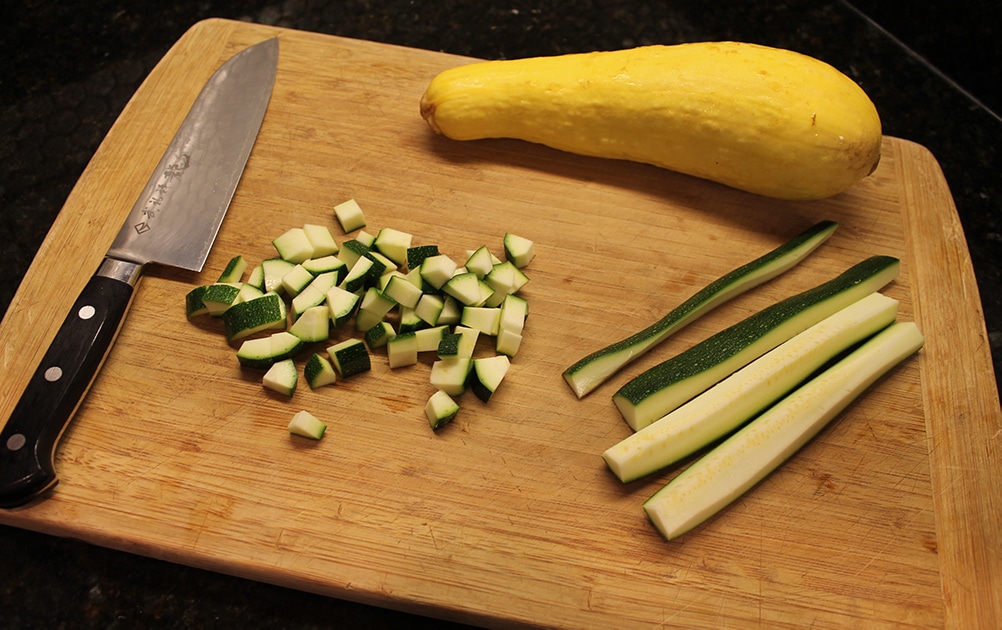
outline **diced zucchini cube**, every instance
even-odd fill
[[[481,279],[485,277],[491,270],[494,264],[492,256],[486,246],[481,246],[470,255],[465,263],[465,268],[470,272],[474,273]]]
[[[296,264],[290,271],[283,276],[281,284],[282,289],[288,296],[293,297],[297,296],[301,291],[313,281],[314,277],[307,269],[300,264]]]
[[[437,245],[420,245],[408,248],[407,255],[407,268],[412,271],[418,270],[425,259],[439,254],[439,249]]]
[[[260,297],[243,302],[235,304],[224,312],[222,316],[225,334],[229,341],[235,341],[265,330],[278,329],[284,329],[287,324],[287,314],[285,302],[277,293],[266,293]]]
[[[261,369],[267,369],[276,362],[273,360],[271,340],[266,337],[249,339],[243,341],[237,353],[237,357],[240,364],[245,367]]]
[[[423,292],[431,286],[428,284],[420,274],[420,268],[415,268],[408,271],[405,276],[408,280]]]
[[[370,267],[365,280],[365,286],[378,286],[381,277],[395,270],[397,265],[385,256],[376,251],[371,250],[364,255],[373,261],[373,265]]]
[[[304,377],[311,389],[317,389],[321,387],[335,384],[337,379],[337,375],[330,361],[318,353],[313,353],[304,365]]]
[[[501,329],[496,339],[496,351],[501,354],[511,357],[516,355],[520,347],[522,340],[522,334],[511,330]]]
[[[450,325],[459,324],[463,307],[455,297],[446,295],[444,298],[443,308],[436,323]]]
[[[321,305],[325,302],[328,291],[335,286],[335,282],[337,276],[336,272],[327,272],[317,276],[297,295],[292,300],[291,304],[294,319],[298,318],[303,312],[312,307]]]
[[[193,289],[186,294],[185,304],[186,316],[190,318],[208,314],[208,307],[204,304],[203,297],[209,285],[202,285]]]
[[[503,242],[506,259],[511,262],[518,268],[522,268],[528,265],[535,255],[534,242],[526,238],[510,233],[506,233],[503,239]]]
[[[457,354],[459,357],[472,358],[479,338],[480,331],[463,325],[457,325],[454,329],[454,333],[461,335]]]
[[[397,335],[392,326],[389,322],[382,321],[368,329],[364,335],[365,340],[370,349],[374,349],[383,347],[387,344],[388,340]]]
[[[287,331],[308,343],[323,341],[328,339],[331,320],[328,309],[324,304],[308,307]]]
[[[448,331],[448,327],[444,325],[429,328],[425,328],[415,331],[415,335],[417,340],[417,348],[418,352],[437,352],[440,344],[444,336]]]
[[[466,390],[473,363],[470,358],[449,358],[438,360],[433,363],[430,374],[430,382],[436,388],[453,396],[462,395]]]
[[[441,289],[454,275],[458,267],[457,263],[448,256],[444,254],[439,254],[424,259],[419,269],[419,272],[424,281],[436,289]]]
[[[347,291],[354,292],[364,288],[370,271],[375,263],[373,259],[362,256],[358,258],[351,267],[340,286]],[[342,248],[342,252],[346,251],[346,248]]]
[[[451,332],[445,332],[442,337],[437,350],[438,357],[444,359],[457,358],[459,355],[460,342],[462,338],[462,334]]]
[[[398,332],[413,332],[427,326],[426,322],[418,316],[416,309],[402,306],[399,310],[399,315]]]
[[[304,224],[303,229],[310,243],[313,253],[311,258],[322,257],[335,254],[339,251],[339,246],[329,230],[326,226],[317,224]]]
[[[505,261],[494,266],[484,279],[486,283],[490,286],[497,292],[505,294],[513,294],[518,292],[529,280],[528,276],[510,261]]]
[[[236,256],[229,261],[217,281],[217,283],[242,283],[243,275],[248,265],[247,261],[241,256]]]
[[[492,307],[475,307],[469,306],[464,308],[461,318],[461,325],[472,328],[490,336],[497,336],[499,329],[501,309]]]
[[[298,380],[298,370],[292,358],[274,363],[267,371],[262,379],[263,385],[267,388],[286,396],[290,397],[294,394]]]
[[[263,274],[264,278],[264,288],[265,292],[275,291],[276,292],[282,289],[282,280],[286,274],[290,272],[295,266],[295,264],[280,258],[272,258],[262,261]]]
[[[358,243],[371,250],[374,245],[375,237],[371,234],[364,230],[360,230],[356,235],[355,239]]]
[[[265,284],[264,269],[263,265],[259,264],[252,269],[247,279],[246,283],[257,288],[263,292],[265,291]]]
[[[358,339],[348,339],[328,348],[328,354],[336,370],[343,379],[371,370],[370,358],[366,347],[363,341]]]
[[[329,255],[311,259],[301,264],[305,269],[315,276],[318,276],[325,273],[335,273],[335,284],[339,284],[347,273],[348,269],[347,265],[335,255]]]
[[[444,309],[445,302],[444,298],[438,295],[427,293],[423,293],[420,297],[414,309],[416,316],[431,326],[437,325]]]
[[[326,293],[317,288],[310,285],[292,299],[291,305],[293,320],[298,320],[304,312],[313,307],[323,304],[326,298]]]
[[[343,243],[336,257],[343,262],[349,270],[357,263],[360,258],[364,257],[370,248],[356,239],[351,239]]]
[[[286,331],[280,331],[266,337],[254,338],[243,341],[237,353],[238,362],[244,367],[259,369],[268,369],[276,362],[293,358],[302,348],[304,343],[301,339]]]
[[[460,409],[458,404],[445,391],[439,390],[430,396],[425,406],[425,412],[432,430],[437,430],[449,423],[456,417]]]
[[[201,296],[202,301],[209,314],[213,316],[219,316],[233,305],[240,291],[241,283],[216,283],[207,286]]]
[[[394,368],[416,364],[418,357],[418,341],[415,332],[399,333],[393,338],[388,340],[386,345],[389,367]]]
[[[521,334],[526,319],[528,315],[528,304],[525,299],[512,294],[508,294],[501,305],[500,312],[499,330],[505,330],[516,333]]]
[[[366,220],[363,212],[356,200],[351,199],[334,206],[334,213],[337,220],[345,233],[351,232],[366,226]]]
[[[383,293],[398,304],[412,308],[416,308],[423,295],[420,288],[416,287],[405,275],[390,275]]]
[[[363,332],[382,321],[387,314],[396,304],[391,298],[374,287],[369,287],[363,296],[356,319],[356,329]]]
[[[335,327],[343,325],[347,321],[354,315],[357,306],[360,301],[360,296],[357,294],[336,286],[329,290],[326,297],[327,305],[332,322]]]
[[[465,307],[474,306],[480,306],[495,292],[474,273],[468,271],[464,273],[459,273],[451,278],[442,286],[442,290],[447,294],[455,298]]]
[[[474,359],[469,378],[470,387],[476,396],[484,402],[488,402],[494,394],[510,368],[510,359],[504,354],[486,358]]]
[[[243,283],[237,296],[235,303],[244,302],[263,296],[264,292],[258,287],[249,283]]]
[[[288,430],[291,434],[311,439],[318,440],[322,438],[328,426],[306,410],[295,413],[288,426]]]
[[[290,229],[273,241],[274,246],[279,255],[282,259],[295,264],[301,263],[309,259],[314,257],[314,252],[313,247],[305,231],[302,227],[298,227]]]
[[[412,240],[412,235],[393,228],[382,228],[377,234],[374,241],[375,248],[398,266],[404,265],[408,262],[407,255],[408,250],[411,246]]]

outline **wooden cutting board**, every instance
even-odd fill
[[[887,137],[880,169],[849,192],[812,204],[774,201],[642,165],[578,157],[515,141],[455,142],[433,136],[418,114],[418,101],[431,76],[468,58],[227,21],[200,22],[181,39],[138,91],[90,163],[44,242],[0,328],[0,417],[5,419],[64,314],[105,250],[200,88],[216,66],[243,47],[277,34],[282,44],[277,84],[256,148],[203,273],[149,268],[113,352],[62,441],[57,464],[62,482],[45,500],[0,514],[3,523],[304,590],[471,623],[591,627],[670,626],[972,626],[1002,617],[1000,412],[974,277],[950,193],[932,155],[914,143]],[[423,416],[430,360],[392,371],[377,351],[372,372],[315,392],[301,386],[291,401],[265,392],[256,373],[241,371],[217,321],[185,321],[184,294],[213,279],[236,253],[255,261],[273,255],[270,239],[307,221],[334,225],[331,206],[352,197],[361,203],[372,231],[393,226],[456,257],[485,243],[499,254],[503,232],[514,231],[538,243],[524,294],[531,304],[525,340],[501,389],[486,406],[467,394],[456,422],[434,434]],[[645,520],[640,504],[678,469],[623,486],[605,468],[599,453],[629,433],[610,402],[611,393],[628,377],[766,305],[828,279],[873,253],[902,257],[902,274],[885,292],[901,301],[900,319],[915,319],[927,337],[927,347],[887,376],[778,471],[717,517],[677,541],[665,542]],[[564,383],[560,372],[579,357],[647,325],[712,279],[763,253],[822,218],[841,222],[837,235],[798,268],[694,323],[598,392],[579,402]],[[300,409],[311,410],[331,426],[318,444],[289,436],[285,424]]]

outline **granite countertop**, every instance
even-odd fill
[[[878,106],[886,134],[915,141],[929,148],[941,165],[953,193],[975,267],[998,381],[1002,372],[1002,283],[998,145],[1002,145],[1002,123],[989,107],[1001,111],[988,81],[948,74],[943,68],[967,69],[972,59],[998,58],[998,47],[977,51],[977,38],[1001,22],[981,13],[976,29],[925,27],[892,14],[879,15],[880,3],[861,0],[856,4],[910,37],[908,42],[937,63],[935,68],[846,2],[748,1],[734,7],[697,1],[528,2],[488,3],[460,0],[420,3],[407,0],[244,0],[177,0],[171,3],[141,3],[14,0],[3,8],[0,42],[4,63],[0,87],[0,310],[5,312],[40,243],[87,162],[133,92],[171,45],[194,23],[207,17],[225,17],[485,58],[508,58],[698,40],[735,39],[794,49],[828,61],[860,83]],[[7,527],[0,527],[0,553],[5,568],[0,579],[0,607],[6,628],[134,627],[138,626],[296,628],[361,625],[373,628],[433,623],[410,615],[306,594]],[[968,45],[937,46],[933,32],[959,33]],[[927,5],[941,10],[964,8],[962,1]],[[999,13],[998,7],[976,6],[977,10]],[[984,64],[997,76],[1000,64]]]

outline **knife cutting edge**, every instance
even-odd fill
[[[55,454],[57,443],[107,356],[124,319],[145,264],[154,263],[198,271],[202,269],[254,145],[271,96],[277,70],[279,42],[276,37],[246,48],[229,59],[213,74],[197,98],[126,219],[102,263],[77,298],[0,433],[0,509],[24,505],[56,485]]]

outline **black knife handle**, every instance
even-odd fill
[[[54,460],[57,443],[102,364],[113,343],[130,303],[142,266],[106,259],[101,268],[88,282],[62,324],[0,434],[0,508],[11,508],[25,504],[57,483]]]

